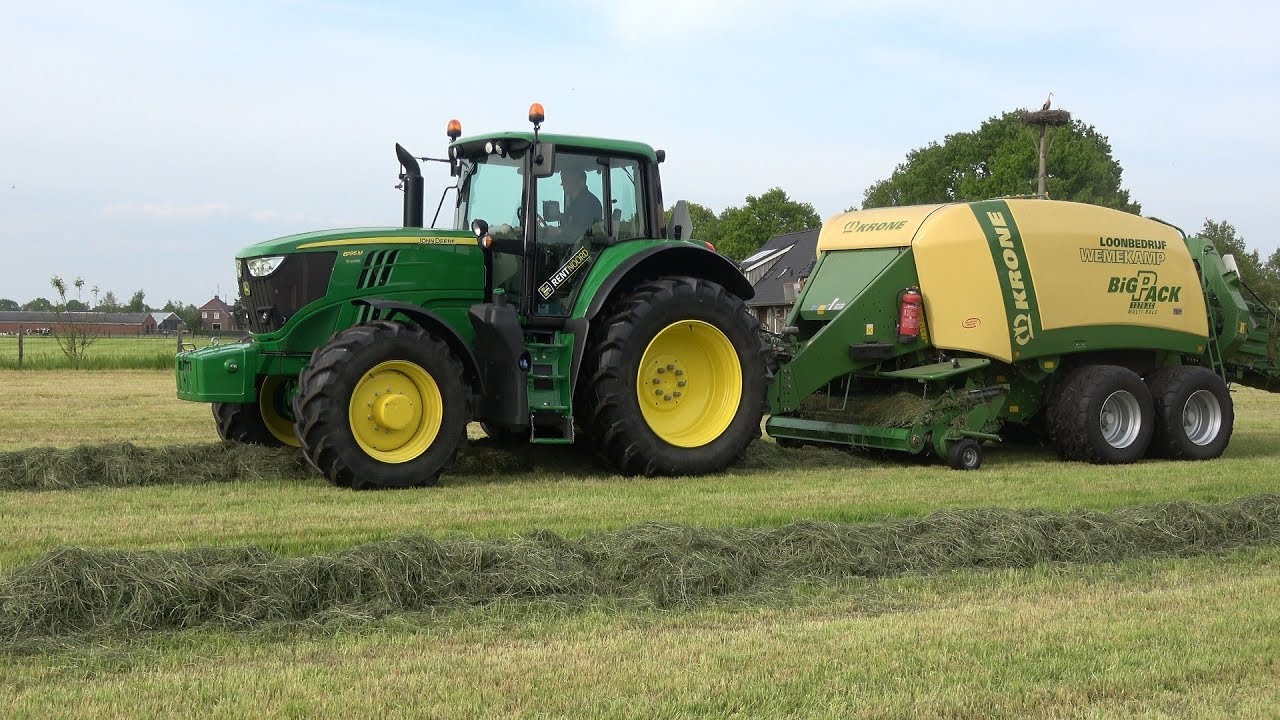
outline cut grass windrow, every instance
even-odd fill
[[[291,448],[270,448],[232,443],[187,444],[164,447],[142,447],[126,443],[57,448],[39,447],[0,453],[0,491],[72,489],[76,488],[198,484],[271,479],[302,480],[315,475],[299,451]],[[576,472],[593,470],[596,461],[584,449],[515,444],[501,444],[483,439],[467,443],[449,475],[510,475],[549,471]],[[767,441],[754,442],[737,468],[768,470],[795,467],[811,468],[858,464],[867,462],[841,450],[812,448],[785,449]]]
[[[412,536],[361,545],[332,554],[288,559],[254,547],[151,551],[60,549],[0,577],[0,642],[12,645],[43,638],[105,638],[200,628],[246,630],[283,623],[321,623],[378,618],[398,613],[526,600],[574,603],[603,597],[659,608],[681,607],[730,596],[749,597],[804,584],[837,582],[843,579],[970,569],[1022,568],[1044,563],[1095,563],[1155,556],[1187,556],[1280,542],[1280,496],[1268,493],[1219,504],[1169,502],[1105,512],[980,509],[936,512],[926,517],[865,524],[802,522],[776,528],[713,529],[654,523],[570,539],[542,530],[500,541]]]

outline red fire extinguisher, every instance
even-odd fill
[[[898,327],[898,344],[913,344],[920,336],[923,298],[918,288],[910,287],[903,291],[900,300],[900,309]]]

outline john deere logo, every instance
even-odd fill
[[[1114,294],[1126,294],[1130,296],[1129,314],[1156,314],[1159,303],[1176,303],[1180,301],[1181,286],[1160,285],[1157,273],[1148,271],[1142,271],[1131,277],[1110,277],[1107,293]]]

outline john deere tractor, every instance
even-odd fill
[[[359,489],[430,485],[452,464],[473,420],[502,441],[585,444],[621,474],[682,475],[722,471],[758,435],[770,376],[757,322],[744,308],[753,290],[734,264],[690,237],[690,222],[682,202],[666,221],[658,168],[665,154],[642,143],[541,133],[542,107],[530,109],[531,130],[462,137],[459,123],[449,122],[446,162],[452,172],[454,209],[451,229],[424,229],[421,161],[397,144],[404,198],[403,227],[312,232],[263,242],[241,250],[236,259],[239,289],[252,335],[241,343],[181,352],[176,361],[178,397],[211,404],[219,433],[227,441],[300,446],[310,463],[334,484]]]

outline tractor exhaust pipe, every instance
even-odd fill
[[[403,203],[403,227],[423,227],[424,182],[418,161],[397,142],[395,151],[402,170],[399,176],[401,183],[399,187],[404,194]]]

